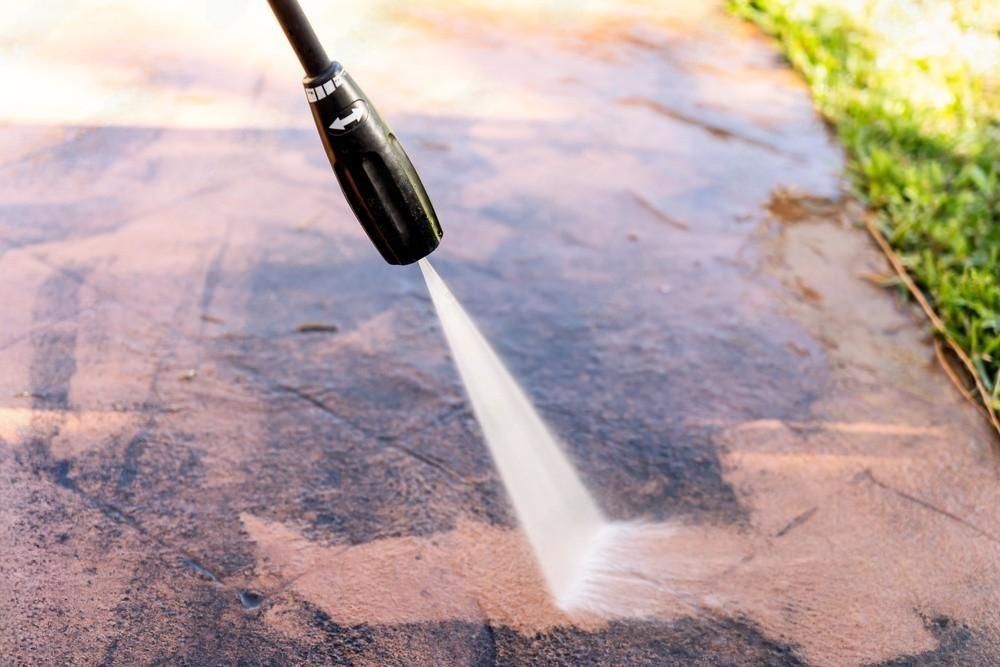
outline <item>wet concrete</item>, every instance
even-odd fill
[[[164,104],[97,106],[92,119],[6,109],[0,182],[0,546],[0,663],[5,664],[801,664],[995,662],[1000,654],[1000,484],[987,430],[935,366],[924,326],[911,310],[864,278],[888,270],[854,222],[861,213],[841,192],[840,157],[795,78],[752,30],[712,10],[624,3],[614,8],[373,3],[345,24],[322,8],[316,24],[349,49],[342,57],[391,119],[423,176],[447,231],[434,263],[561,437],[609,517],[681,525],[686,532],[643,555],[682,563],[698,554],[735,566],[636,605],[649,613],[569,617],[549,603],[458,383],[418,270],[383,265],[344,204],[307,119],[291,56],[267,16],[244,10],[217,38],[244,47],[253,66],[244,71],[176,25],[175,43],[140,9],[120,19],[150,39],[148,53],[130,39],[110,50],[62,25],[52,58],[77,41],[81,76],[109,88],[147,72],[139,91]]]

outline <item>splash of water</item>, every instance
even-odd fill
[[[453,357],[485,439],[522,527],[535,553],[547,584],[558,605],[564,608],[571,607],[594,556],[593,550],[604,542],[600,537],[608,524],[554,436],[538,414],[530,401],[471,319],[427,260],[422,258],[419,263]]]

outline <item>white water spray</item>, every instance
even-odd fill
[[[522,390],[471,319],[427,260],[422,258],[419,263],[453,357],[492,456],[513,504],[517,516],[537,557],[547,584],[557,603],[564,608],[572,606],[577,586],[583,582],[592,550],[604,540],[597,539],[607,523],[557,441]]]

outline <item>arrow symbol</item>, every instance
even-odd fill
[[[345,131],[347,127],[362,120],[364,116],[364,109],[360,106],[355,106],[350,113],[342,118],[338,116],[329,126],[330,129],[336,132],[341,132]]]

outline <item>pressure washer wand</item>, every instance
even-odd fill
[[[383,258],[390,264],[410,264],[428,255],[439,245],[443,232],[428,196],[416,171],[400,143],[361,89],[339,63],[330,61],[297,0],[269,0],[269,4],[305,71],[304,88],[322,143],[341,188],[356,217]]]

